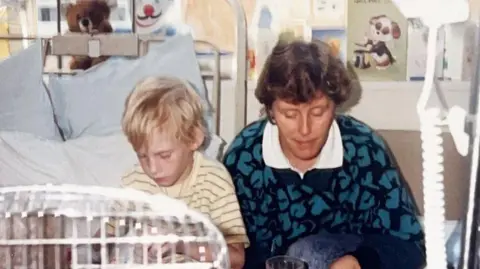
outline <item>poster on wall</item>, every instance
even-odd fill
[[[183,8],[183,17],[186,24],[190,26],[195,38],[201,40],[206,40],[219,47],[222,52],[232,52],[235,50],[236,42],[235,30],[236,20],[234,10],[227,0],[210,0],[206,1],[192,0],[181,0]],[[250,23],[256,6],[256,0],[239,0],[243,7],[248,24]]]
[[[335,56],[339,58],[346,64],[346,33],[345,29],[341,28],[327,28],[323,29],[312,29],[312,40],[319,40],[324,42],[328,44],[331,48],[332,52]]]
[[[135,12],[134,16],[135,20],[135,29],[138,34],[160,34],[166,36],[173,36],[180,30],[185,30],[182,23],[181,0],[135,0]]]
[[[353,65],[356,69],[358,75],[361,80],[376,81],[401,81],[406,79],[407,40],[408,26],[407,20],[403,16],[394,4],[389,0],[349,0],[348,4],[347,19],[347,58]]]

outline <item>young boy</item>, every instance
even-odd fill
[[[150,77],[139,83],[127,99],[122,122],[123,130],[132,146],[138,155],[139,165],[122,178],[122,185],[127,188],[132,188],[152,194],[164,194],[183,201],[191,208],[201,212],[209,216],[223,234],[228,245],[229,257],[232,269],[242,269],[244,264],[244,250],[249,244],[231,176],[220,162],[208,159],[198,150],[203,145],[207,134],[207,130],[203,115],[204,111],[201,98],[191,87],[188,83],[175,78],[161,77]],[[188,253],[189,258],[200,260],[199,246],[190,245],[177,248],[178,255]],[[212,258],[207,245],[204,247],[207,260]]]

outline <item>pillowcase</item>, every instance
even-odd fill
[[[152,43],[146,56],[133,59],[117,57],[112,57],[107,61],[86,71],[71,77],[50,77],[50,88],[53,95],[53,104],[58,124],[67,140],[89,135],[94,136],[103,136],[121,132],[121,119],[126,98],[138,82],[148,76],[157,76],[162,75],[179,77],[192,83],[204,100],[208,100],[194,50],[194,41],[190,35],[180,35],[168,39],[161,43]]]
[[[62,138],[54,121],[54,117],[53,110],[50,98],[43,84],[43,77],[42,73],[43,67],[41,42],[37,42],[16,54],[0,62],[0,131],[12,131],[30,133],[43,138],[61,141]]]

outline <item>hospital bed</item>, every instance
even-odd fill
[[[0,62],[0,155],[0,186],[52,183],[94,184],[104,186],[118,186],[118,180],[136,161],[134,154],[121,131],[120,120],[126,96],[140,79],[149,75],[172,75],[188,80],[205,100],[209,110],[206,116],[211,132],[211,144],[205,151],[213,157],[220,157],[224,143],[219,136],[221,111],[220,106],[221,82],[219,49],[207,41],[195,40],[189,35],[180,35],[164,39],[158,36],[119,33],[107,35],[57,35],[49,37],[8,35],[0,36],[4,40],[30,40],[31,46]],[[245,16],[241,4],[236,0],[226,0],[234,10],[235,16],[236,49],[232,65],[234,89],[235,101],[234,114],[235,130],[238,131],[246,125],[246,65],[247,37]],[[88,70],[76,72],[60,68],[56,70],[44,69],[48,57],[54,57],[91,55],[93,49],[104,56],[111,56],[109,60]],[[201,72],[196,58],[195,49],[197,45],[208,46],[215,55],[215,67],[212,72]],[[214,86],[207,90],[207,83]]]

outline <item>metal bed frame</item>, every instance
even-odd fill
[[[100,34],[96,35],[80,34],[71,34],[63,35],[61,27],[61,0],[57,0],[57,35],[50,37],[33,36],[7,35],[0,35],[0,40],[18,41],[27,40],[41,40],[43,47],[43,59],[45,64],[47,56],[57,56],[59,69],[54,71],[47,71],[43,70],[43,74],[70,75],[75,75],[74,71],[64,71],[62,68],[62,56],[89,56],[88,46],[89,42],[94,41],[99,43],[101,47],[100,51],[102,56],[116,56],[139,57],[145,54],[148,50],[149,44],[153,42],[161,42],[165,40],[163,37],[152,35],[138,35],[135,31],[135,0],[131,0],[132,13],[132,33],[128,34],[122,33]],[[235,132],[239,132],[246,124],[247,82],[247,28],[245,14],[242,6],[238,0],[226,0],[233,9],[235,14],[235,24],[236,42],[234,56],[232,78],[234,82],[234,96],[235,100],[234,117],[234,124]],[[221,107],[222,81],[220,59],[221,56],[220,49],[209,41],[199,40],[195,40],[195,44],[209,47],[212,51],[214,55],[214,67],[213,72],[202,72],[203,80],[213,80],[212,98],[211,102],[215,119],[214,126],[215,134],[220,135],[221,115]],[[116,44],[122,44],[121,47]]]

